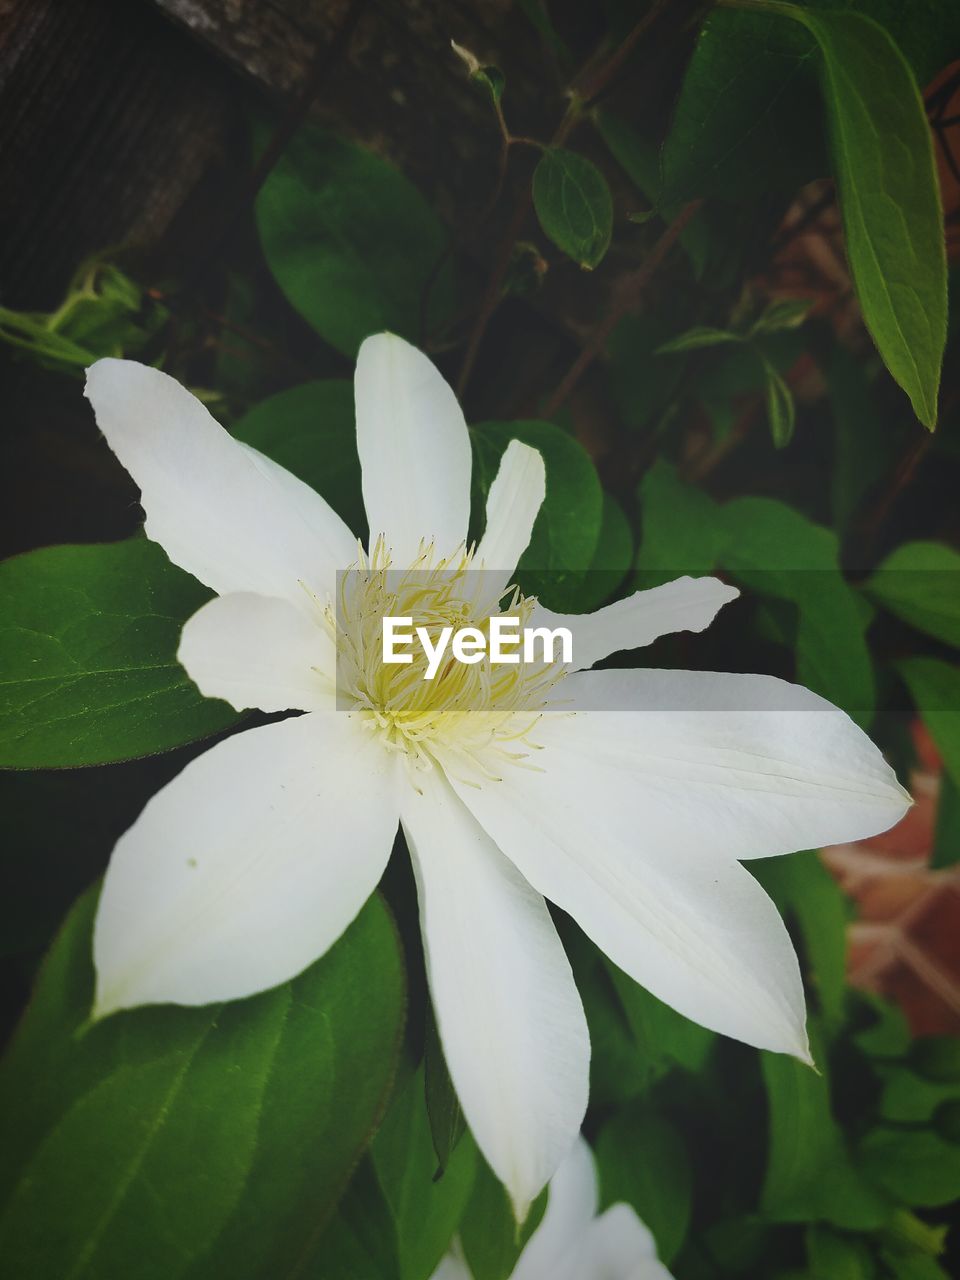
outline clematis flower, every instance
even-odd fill
[[[657,1257],[654,1238],[630,1206],[622,1202],[613,1205],[597,1217],[598,1193],[596,1173],[592,1152],[580,1136],[551,1179],[545,1213],[520,1256],[509,1280],[672,1280],[670,1273]],[[474,1280],[457,1240],[434,1273],[431,1280]]]
[[[524,616],[571,628],[574,663],[486,681],[487,711],[462,711],[458,683],[480,667],[451,667],[432,682],[410,679],[411,666],[385,666],[367,639],[387,612],[468,619],[493,606],[475,578],[504,593],[545,496],[541,455],[516,440],[507,448],[487,498],[485,532],[475,549],[466,548],[471,469],[468,429],[452,391],[424,354],[386,333],[364,341],[355,370],[357,440],[371,541],[365,553],[323,498],[271,460],[232,438],[191,394],[165,374],[132,362],[106,359],[89,369],[86,391],[106,440],[140,487],[147,535],[217,594],[185,623],[178,657],[203,693],[242,708],[306,713],[233,735],[195,760],[153,798],[114,850],[102,890],[95,928],[96,1016],[157,1001],[194,1005],[247,996],[288,979],[322,955],[346,928],[378,883],[401,825],[417,882],[428,978],[443,1048],[467,1121],[490,1166],[509,1189],[519,1218],[558,1167],[580,1128],[588,1093],[589,1041],[582,1005],[545,899],[567,911],[620,968],[682,1014],[710,1028],[765,1049],[809,1057],[798,961],[776,909],[740,860],[862,838],[893,825],[910,801],[877,750],[847,716],[805,689],[763,676],[653,670],[575,670],[673,631],[701,631],[736,591],[714,578],[682,578],[586,615],[558,616],[523,598],[512,601]],[[337,590],[337,571],[352,568],[351,588]]]

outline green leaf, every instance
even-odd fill
[[[92,999],[91,932],[97,894],[91,891],[77,904],[41,970],[34,997],[0,1072],[6,1131],[0,1169],[0,1250],[14,1273],[36,1280],[203,1280],[217,1274],[243,1280],[286,1274],[309,1258],[358,1158],[371,1136],[393,1079],[403,1018],[404,982],[397,936],[382,901],[373,897],[337,945],[296,979],[248,1000],[200,1008],[154,1007],[116,1015],[90,1028],[87,1022]]]
[[[584,268],[591,269],[598,265],[609,247],[613,222],[612,198],[605,179],[593,163],[578,154],[559,148],[547,148],[537,166],[533,181],[533,200],[536,213],[544,232],[568,256]]]
[[[960,647],[960,554],[942,542],[917,541],[901,545],[886,558],[863,586],[864,592],[895,615],[916,628],[948,644]]]
[[[887,31],[863,13],[802,8],[769,0],[763,8],[803,24],[815,36],[822,56],[823,90],[830,127],[831,151],[845,233],[846,249],[864,319],[888,370],[908,395],[918,418],[931,430],[936,425],[939,382],[947,327],[947,271],[942,209],[930,130],[913,71]]]
[[[648,210],[627,214],[630,221],[643,224],[659,214],[667,225],[674,221],[683,207],[682,203],[667,204],[660,208],[661,176],[660,147],[642,137],[623,119],[607,110],[597,110],[591,114],[591,118],[611,154],[637,189],[654,206]],[[702,211],[697,212],[680,235],[680,242],[688,256],[696,278],[700,280],[706,267],[710,249],[708,230]]]
[[[396,1225],[401,1280],[428,1280],[453,1237],[470,1195],[475,1174],[476,1154],[472,1141],[463,1140],[451,1154],[442,1178],[436,1179],[437,1163],[425,1099],[424,1072],[422,1067],[412,1074],[396,1093],[371,1149],[372,1160]]]
[[[333,1216],[322,1233],[314,1260],[303,1272],[304,1280],[401,1280],[396,1230],[391,1211],[368,1155],[363,1158]]]
[[[934,658],[916,657],[903,660],[896,664],[897,669],[906,682],[923,721],[930,733],[942,757],[945,770],[949,773],[954,783],[960,786],[960,668]]]
[[[255,447],[294,474],[323,496],[356,535],[362,536],[367,528],[361,488],[360,466],[357,452],[353,384],[345,380],[322,380],[305,383],[271,396],[247,412],[232,428],[232,433],[239,439]]]
[[[211,595],[194,578],[170,564],[163,550],[143,537],[103,545],[51,547],[17,556],[0,565],[0,766],[18,768],[68,767],[112,762],[163,751],[223,730],[237,722],[238,716],[224,701],[203,698],[175,657],[183,624]]]
[[[857,998],[859,1004],[869,1010],[871,1020],[863,1029],[853,1033],[852,1041],[864,1054],[881,1061],[900,1058],[909,1050],[911,1043],[911,1032],[905,1016],[899,1007],[876,996],[859,991]]]
[[[869,1250],[863,1241],[852,1236],[844,1236],[823,1227],[809,1227],[806,1233],[806,1244],[811,1280],[871,1280],[877,1273]]]
[[[955,1083],[960,1085],[960,1036],[926,1036],[916,1041],[912,1046],[911,1061],[913,1068],[926,1079],[935,1083]]]
[[[760,1058],[769,1107],[769,1156],[761,1200],[762,1213],[777,1222],[824,1222],[851,1230],[870,1230],[879,1227],[886,1218],[886,1205],[862,1177],[852,1161],[842,1133],[832,1114],[827,1079],[793,1058],[764,1052]]]
[[[928,1080],[909,1069],[900,1066],[882,1072],[884,1087],[880,1102],[879,1112],[883,1119],[901,1124],[929,1123],[937,1109],[945,1102],[960,1098],[960,1081],[939,1082]]]
[[[824,169],[816,87],[810,72],[814,45],[807,32],[766,14],[716,7],[699,34],[689,62],[662,157],[665,195],[680,202],[704,195],[725,197],[744,205],[769,199],[771,191],[793,194],[802,183],[822,175]]]
[[[751,862],[750,869],[769,894],[782,915],[795,917],[801,931],[809,972],[805,976],[816,992],[825,1029],[832,1036],[843,1024],[846,983],[846,939],[847,899],[837,883],[827,870],[816,851],[809,851]]]
[[[693,328],[664,344],[658,350],[658,354],[674,354],[707,348],[723,344],[744,342],[742,336],[732,332],[710,327],[702,326]]]
[[[771,362],[764,358],[763,365],[766,381],[766,400],[768,421],[774,446],[780,450],[790,443],[794,433],[796,411],[792,391]]]
[[[668,1265],[675,1258],[687,1234],[691,1213],[692,1174],[686,1148],[677,1130],[646,1104],[635,1104],[613,1117],[601,1128],[596,1145],[596,1157],[600,1182],[602,1209],[620,1201],[630,1204],[653,1234],[661,1261]]]
[[[601,952],[602,960],[611,978],[640,1058],[657,1075],[670,1066],[680,1066],[695,1072],[701,1070],[707,1059],[715,1039],[714,1033],[685,1017],[658,999],[623,972]]]
[[[577,608],[587,613],[597,608],[617,592],[630,570],[634,554],[633,533],[620,504],[604,490],[600,531],[591,566],[577,600]]]
[[[323,338],[348,356],[354,356],[364,336],[387,329],[415,342],[420,338],[421,298],[445,248],[446,233],[429,205],[407,178],[371,152],[315,128],[304,128],[296,135],[265,182],[256,200],[256,221],[269,268],[286,297]],[[430,328],[436,327],[450,314],[454,300],[451,271],[442,269],[431,291]]]
[[[586,571],[592,567],[600,538],[604,508],[603,491],[593,462],[580,443],[551,423],[533,420],[480,423],[470,431],[474,448],[473,507],[476,536],[481,532],[485,499],[507,445],[514,437],[542,452],[546,471],[546,498],[537,517],[529,546],[521,558],[517,577],[528,594],[537,594],[550,609],[577,609]]]
[[[671,466],[660,460],[646,473],[640,492],[644,532],[638,557],[639,585],[646,586],[687,573],[707,573],[721,566],[740,584],[761,595],[788,602],[797,608],[796,679],[846,710],[859,723],[868,724],[872,718],[875,696],[872,664],[865,637],[870,613],[864,611],[862,598],[846,581],[839,567],[839,545],[835,534],[811,521],[779,500],[747,496],[719,505],[702,492],[682,483]]]
[[[795,330],[804,323],[813,305],[809,299],[794,299],[783,299],[771,302],[751,327],[750,332],[751,336],[767,333],[775,333]]]
[[[930,1130],[912,1130],[884,1127],[878,1127],[867,1134],[860,1146],[860,1165],[865,1174],[889,1195],[904,1204],[929,1208],[947,1204],[960,1197],[960,1154],[956,1145]]]
[[[518,1230],[506,1190],[483,1159],[478,1155],[473,1189],[459,1228],[460,1241],[473,1280],[508,1280],[523,1249],[542,1219],[547,1202],[548,1190],[544,1190],[533,1204],[524,1225]]]
[[[939,870],[953,866],[960,861],[960,787],[949,773],[941,774],[933,849],[930,861],[930,869]]]
[[[446,1064],[433,1012],[431,1007],[427,1012],[424,1055],[425,1097],[432,1142],[438,1163],[434,1178],[439,1179],[445,1172],[452,1154],[466,1131],[465,1119]]]
[[[914,423],[903,415],[891,418],[874,396],[869,369],[864,367],[862,360],[838,344],[833,344],[828,357],[822,363],[835,428],[833,466],[831,472],[831,502],[835,526],[840,533],[847,531],[868,496],[892,469],[907,447],[908,438],[915,430]]]

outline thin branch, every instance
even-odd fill
[[[699,198],[688,203],[661,235],[642,266],[619,282],[610,309],[564,377],[545,406],[544,415],[550,419],[565,401],[587,369],[603,350],[611,334],[622,318],[638,307],[650,281],[702,203]]]

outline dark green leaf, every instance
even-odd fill
[[[942,757],[944,766],[956,784],[960,786],[960,669],[940,660],[923,657],[904,659],[897,664],[897,669],[906,682],[923,721],[933,738]]]
[[[143,537],[112,544],[52,547],[15,557],[0,565],[0,705],[3,722],[0,732],[0,766],[22,768],[67,767],[117,761],[162,751],[217,732],[237,722],[237,714],[223,701],[203,698],[175,657],[183,622],[209,598],[209,590],[169,562],[163,550]]]
[[[305,383],[272,396],[252,408],[231,428],[234,436],[263,452],[320,493],[338,513],[355,534],[362,536],[367,528],[361,488],[360,464],[357,453],[353,385],[347,380],[325,380]]]
[[[787,1056],[762,1053],[761,1062],[769,1109],[769,1155],[761,1202],[762,1211],[773,1220],[783,1222],[823,1222],[853,1230],[870,1230],[882,1225],[887,1212],[882,1198],[866,1183],[852,1161],[842,1133],[832,1114],[827,1079],[806,1066]]]
[[[764,358],[763,363],[766,379],[766,404],[768,421],[774,446],[780,450],[790,443],[794,432],[796,412],[794,398],[790,388],[771,362]]]
[[[603,955],[603,960],[609,973],[637,1048],[638,1058],[658,1075],[667,1066],[679,1065],[691,1071],[698,1071],[704,1066],[715,1038],[714,1033],[688,1019],[658,999],[625,974]]]
[[[813,306],[809,299],[792,298],[775,301],[766,307],[760,316],[750,328],[751,335],[795,330],[802,325]]]
[[[823,88],[830,125],[831,150],[844,225],[847,253],[866,324],[888,369],[909,396],[918,419],[931,429],[936,425],[940,372],[946,338],[947,274],[942,210],[931,135],[913,71],[887,31],[862,13],[808,9],[771,2],[769,10],[802,23],[815,36],[822,56]]]
[[[822,364],[835,430],[834,456],[831,474],[831,499],[835,527],[841,532],[847,530],[868,496],[893,468],[906,447],[908,437],[916,428],[911,420],[906,426],[901,415],[896,420],[884,414],[872,393],[870,370],[864,367],[862,361],[839,344],[834,344],[827,359]]]
[[[370,334],[387,329],[415,342],[419,339],[421,297],[445,247],[446,235],[431,208],[408,179],[373,153],[312,127],[299,131],[264,184],[256,201],[257,224],[268,265],[288,300],[327,341],[349,356],[354,356],[362,339]],[[432,328],[451,312],[453,289],[450,272],[443,270],[434,284],[429,322]]]
[[[633,533],[620,504],[604,491],[601,525],[592,565],[584,580],[583,588],[578,595],[577,606],[580,611],[588,612],[598,607],[616,593],[632,566],[634,551]]]
[[[875,695],[872,665],[864,636],[870,618],[861,598],[849,585],[840,570],[838,540],[834,534],[775,499],[748,497],[717,505],[701,491],[683,484],[669,464],[659,460],[648,472],[641,487],[643,536],[638,557],[639,585],[648,586],[686,572],[707,573],[720,566],[746,588],[794,605],[799,613],[796,637],[797,680],[846,710],[859,723],[868,724],[872,718]]]
[[[591,162],[575,153],[559,148],[545,149],[534,175],[533,184],[534,207],[543,230],[558,247],[582,267],[591,269],[599,264],[608,249],[612,233],[613,213],[612,199],[605,178]]]
[[[937,870],[953,866],[960,861],[960,787],[951,775],[944,773],[940,779],[940,787],[938,799],[933,851],[930,861],[931,868]]]
[[[518,1231],[506,1190],[483,1160],[478,1157],[473,1190],[459,1228],[460,1240],[473,1280],[509,1280],[520,1254],[543,1217],[548,1194],[546,1189],[532,1205],[527,1219]]]
[[[936,1110],[944,1103],[960,1097],[960,1081],[937,1082],[929,1080],[904,1067],[897,1067],[882,1072],[884,1087],[879,1110],[883,1119],[898,1123],[912,1124],[930,1122]]]
[[[594,562],[603,522],[603,492],[592,460],[577,440],[550,423],[533,420],[479,423],[471,432],[474,450],[474,519],[482,532],[482,513],[486,495],[499,467],[500,458],[512,438],[518,439],[542,452],[546,470],[546,497],[536,521],[530,543],[519,563],[518,578],[527,593],[539,595],[545,604],[554,609],[577,608],[584,575]]]
[[[686,72],[671,130],[662,149],[665,196],[681,202],[699,195],[719,195],[761,208],[772,190],[793,193],[803,183],[824,174],[824,166],[816,88],[811,71],[814,43],[806,31],[765,13],[745,12],[715,7],[700,33]]]
[[[674,1128],[645,1104],[635,1104],[611,1119],[601,1128],[596,1145],[596,1157],[600,1181],[602,1208],[621,1201],[631,1205],[654,1235],[660,1260],[669,1265],[682,1245],[688,1229],[691,1208],[692,1176],[686,1147]]]
[[[472,1141],[462,1140],[450,1156],[442,1178],[436,1179],[437,1163],[425,1099],[424,1073],[422,1068],[411,1074],[394,1096],[371,1149],[373,1163],[396,1224],[401,1280],[429,1280],[455,1232],[472,1189],[477,1156]]]
[[[750,868],[774,901],[783,916],[794,916],[801,931],[809,972],[806,977],[816,992],[825,1029],[831,1034],[839,1030],[844,1018],[847,900],[842,890],[823,864],[817,851],[809,851],[751,862]]]
[[[870,1009],[871,1019],[867,1026],[853,1035],[853,1043],[869,1057],[884,1061],[901,1058],[908,1050],[911,1043],[911,1032],[905,1016],[899,1007],[878,997],[861,992],[856,996],[861,1005]]]
[[[436,1180],[444,1174],[452,1153],[465,1133],[465,1120],[447,1067],[432,1011],[427,1012],[424,1059],[426,1105],[434,1151],[437,1157],[438,1167],[434,1175]]]
[[[741,343],[743,339],[741,335],[724,330],[707,327],[696,327],[669,341],[658,349],[658,354],[676,354],[731,343]]]
[[[917,1040],[912,1048],[911,1063],[914,1069],[926,1079],[936,1083],[954,1083],[960,1086],[960,1036],[927,1036]]]
[[[811,1280],[871,1280],[877,1273],[869,1250],[863,1241],[853,1236],[842,1235],[823,1227],[810,1227],[806,1234],[806,1244]]]
[[[334,1214],[321,1235],[314,1260],[303,1272],[304,1280],[402,1280],[395,1227],[391,1211],[369,1157],[364,1156]]]
[[[960,1152],[956,1145],[931,1130],[914,1130],[880,1127],[867,1134],[860,1147],[860,1165],[864,1172],[880,1188],[899,1202],[912,1206],[933,1207],[947,1204],[960,1196]]]
[[[282,1274],[311,1257],[324,1224],[373,1130],[393,1079],[403,1015],[403,971],[395,932],[381,900],[374,898],[330,952],[296,979],[250,1000],[193,1009],[158,1007],[120,1014],[87,1028],[93,985],[89,943],[96,896],[92,891],[79,902],[42,968],[34,998],[0,1073],[6,1138],[0,1168],[0,1250],[15,1274],[49,1280],[202,1280],[219,1274],[242,1280]]]
[[[660,208],[661,174],[660,148],[652,142],[640,136],[626,121],[605,109],[593,114],[594,123],[611,153],[638,190],[654,207],[646,211],[627,214],[630,221],[644,223],[659,214],[667,224],[672,223],[684,205],[675,203]],[[707,263],[710,248],[707,227],[701,210],[692,218],[680,236],[680,242],[687,254],[696,277],[701,278]]]
[[[919,541],[903,544],[888,556],[864,585],[863,590],[886,609],[918,629],[948,644],[960,647],[960,554],[943,543]]]

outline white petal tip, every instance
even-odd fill
[[[528,1217],[534,1198],[528,1198],[525,1196],[517,1196],[511,1191],[507,1191],[510,1197],[516,1229],[517,1236],[520,1233]]]

